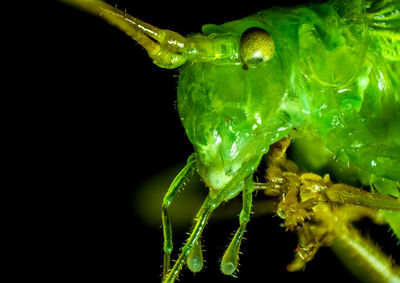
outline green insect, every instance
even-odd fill
[[[184,37],[172,31],[159,29],[98,0],[64,0],[69,4],[96,15],[121,29],[146,49],[155,64],[163,68],[180,68],[178,88],[178,111],[188,137],[195,151],[187,160],[187,164],[173,181],[164,198],[162,206],[162,216],[164,239],[164,261],[163,282],[174,282],[185,262],[193,272],[201,271],[203,264],[200,236],[211,214],[220,204],[242,194],[243,204],[239,219],[239,227],[222,258],[220,271],[230,276],[237,270],[239,249],[250,216],[254,191],[264,187],[254,183],[253,176],[272,145],[287,137],[296,141],[311,139],[323,145],[342,168],[351,168],[351,175],[365,186],[371,186],[378,195],[370,202],[357,191],[345,192],[343,187],[334,187],[326,195],[331,202],[350,203],[384,209],[384,218],[400,240],[400,204],[399,199],[400,165],[400,0],[348,1],[340,0],[322,1],[300,6],[268,9],[242,19],[220,25],[204,24],[201,33]],[[170,266],[172,249],[172,228],[167,209],[186,180],[196,170],[209,189],[209,194],[197,214],[195,224],[174,265]],[[395,196],[380,198],[381,194]],[[306,154],[314,154],[312,149]]]

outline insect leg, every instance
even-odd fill
[[[334,184],[328,188],[325,192],[328,198],[332,201],[343,203],[355,204],[368,207],[373,208],[396,211],[399,212],[400,210],[400,198],[382,194],[374,194],[348,185],[342,184]]]
[[[256,182],[253,184],[254,190],[263,190],[265,195],[273,197],[281,196],[283,191],[283,185],[282,187],[278,184],[271,182],[269,182],[263,183]]]
[[[164,249],[163,277],[165,277],[170,267],[170,256],[172,252],[173,247],[172,238],[172,231],[170,218],[167,210],[176,194],[182,187],[187,178],[191,175],[195,168],[195,154],[192,154],[188,159],[186,165],[175,178],[173,181],[164,197],[162,205],[162,221],[163,227],[164,245],[163,249]]]
[[[191,234],[190,235],[187,241],[183,247],[180,255],[172,268],[169,272],[167,276],[164,276],[163,283],[170,283],[174,282],[177,277],[179,272],[188,256],[193,249],[196,245],[211,213],[220,203],[215,203],[215,199],[208,196],[204,202],[202,206],[196,216],[196,223]]]
[[[368,281],[377,282],[400,282],[400,268],[394,264],[391,258],[384,253],[371,241],[369,239],[365,238],[344,219],[337,214],[325,211],[324,217],[326,217],[324,221],[328,221],[331,223],[331,227],[338,238],[334,243],[332,247],[333,249],[343,261],[357,262],[359,265],[364,267],[361,276],[367,276]],[[353,266],[349,263],[349,267]]]
[[[196,222],[190,235],[182,249],[180,255],[166,277],[164,277],[164,283],[171,283],[175,281],[179,272],[189,255],[195,247],[211,213],[224,201],[226,201],[232,194],[232,193],[242,181],[246,178],[247,174],[246,170],[238,172],[235,177],[222,188],[218,194],[214,195],[210,192],[196,216]],[[247,223],[250,213],[252,197],[251,194],[253,190],[253,182],[251,177],[246,179],[245,185],[243,190],[247,190],[246,197],[244,197],[245,208],[241,211],[245,211],[241,215],[241,222]],[[244,232],[245,225],[243,229]]]
[[[253,182],[250,176],[246,181],[244,189],[242,193],[243,202],[243,206],[239,218],[240,226],[224,254],[221,263],[221,271],[226,275],[232,275],[237,268],[238,264],[238,255],[240,247],[241,242],[245,231],[246,226],[249,221],[250,217],[252,202]]]

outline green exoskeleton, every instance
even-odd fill
[[[324,207],[316,208],[321,203],[350,204],[375,209],[380,209],[395,235],[400,239],[400,165],[400,1],[396,0],[341,0],[321,1],[301,6],[269,9],[247,17],[220,25],[204,24],[201,33],[184,37],[172,31],[157,28],[98,0],[63,0],[68,3],[102,18],[120,29],[144,47],[155,64],[163,68],[180,68],[178,88],[178,111],[188,137],[195,150],[185,166],[172,183],[163,200],[162,213],[164,240],[164,282],[173,282],[185,263],[194,272],[201,271],[203,264],[200,237],[211,214],[222,203],[241,194],[243,200],[238,229],[222,258],[221,269],[224,274],[231,275],[237,270],[239,249],[251,212],[253,191],[264,190],[270,195],[281,197],[277,212],[285,221],[285,225],[289,230],[298,231],[300,243],[323,243],[321,231],[329,230],[351,246],[352,231],[346,223],[333,217],[332,213],[340,214],[345,210],[328,210]],[[326,177],[320,179],[314,175],[301,175],[297,169],[288,169],[287,164],[270,162],[271,168],[278,168],[279,174],[267,170],[265,184],[254,183],[253,176],[263,158],[275,143],[287,140],[288,136],[294,143],[306,139],[325,148],[343,171],[351,167],[351,174],[361,185],[371,187],[373,194],[344,185],[335,185]],[[209,193],[197,215],[195,225],[178,258],[171,267],[172,229],[167,209],[192,171],[197,171],[209,189]],[[399,283],[398,269],[385,265],[382,274],[389,274],[385,280]],[[316,227],[305,223],[315,214],[321,223],[329,223],[330,215],[336,224]],[[307,182],[319,188],[311,193],[305,189]],[[355,237],[352,249],[362,248]],[[298,254],[302,257],[305,253],[299,248]],[[311,148],[306,154],[315,154]]]

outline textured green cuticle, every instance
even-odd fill
[[[399,197],[399,192],[391,192],[388,183],[400,183],[400,59],[400,38],[399,3],[395,1],[377,1],[372,5],[360,6],[361,1],[327,1],[326,3],[290,8],[273,8],[245,18],[220,25],[208,25],[203,28],[204,33],[214,38],[223,37],[225,41],[231,36],[232,46],[239,44],[242,33],[251,28],[263,29],[271,35],[275,46],[275,52],[272,60],[253,68],[243,68],[240,56],[230,62],[199,62],[185,65],[181,70],[178,88],[178,109],[188,136],[199,156],[198,162],[199,172],[208,185],[218,187],[228,180],[250,159],[258,158],[268,150],[269,145],[287,135],[297,138],[318,136],[338,160],[356,167],[372,182],[372,178],[383,178],[387,182],[376,187],[379,193],[392,193]],[[386,217],[393,227],[400,222],[399,214]]]
[[[299,235],[299,250],[304,249],[288,270],[303,269],[306,261],[302,256],[311,259],[319,247],[326,245],[326,235],[330,234],[359,260],[350,259],[362,263],[366,271],[375,271],[377,277],[369,280],[399,282],[400,271],[384,253],[350,226],[364,213],[376,220],[382,216],[400,241],[400,215],[399,211],[400,191],[400,0],[339,0],[317,1],[291,7],[274,7],[244,18],[219,25],[208,24],[202,27],[202,32],[185,37],[173,31],[155,27],[99,0],[59,0],[101,18],[122,31],[142,46],[156,65],[163,68],[179,68],[177,107],[184,129],[194,149],[185,166],[171,183],[162,202],[162,220],[164,240],[163,283],[174,283],[185,263],[192,272],[200,272],[203,267],[201,236],[213,211],[223,203],[240,195],[243,201],[238,229],[222,257],[220,269],[225,275],[235,275],[239,264],[239,251],[251,212],[254,175],[262,160],[268,159],[267,165],[284,173],[293,177],[294,188],[278,184],[270,197],[277,197],[278,207],[275,212],[285,219],[284,226]],[[182,189],[195,170],[209,189],[209,193],[198,212],[191,232],[174,262],[173,258],[172,223],[168,212],[174,198]],[[293,172],[266,154],[289,139],[292,145],[294,165],[282,154],[280,161],[297,168]],[[308,170],[319,174],[308,173],[321,188],[314,199],[296,184],[307,186],[302,174],[296,171],[302,166]],[[266,183],[258,184],[258,189],[266,191],[273,182],[266,171]],[[349,213],[344,205],[354,205],[357,212]],[[343,184],[331,184],[334,178]],[[361,189],[371,188],[372,194]],[[315,217],[318,221],[304,221]],[[308,195],[309,199],[301,200]]]

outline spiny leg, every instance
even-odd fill
[[[226,275],[232,275],[237,268],[238,264],[238,255],[240,247],[241,241],[242,241],[246,226],[249,221],[250,217],[252,202],[253,182],[250,176],[246,181],[244,189],[242,193],[243,202],[243,206],[239,218],[240,227],[239,227],[227,249],[224,254],[221,263],[221,271]]]
[[[400,213],[400,198],[393,196],[377,193],[376,194],[370,193],[361,189],[344,184],[332,184],[326,191],[326,195],[328,196],[329,200],[341,203],[353,204],[373,208],[395,211]]]
[[[173,247],[172,238],[172,231],[170,218],[167,210],[176,194],[182,187],[187,178],[191,175],[195,168],[195,154],[192,154],[188,159],[186,165],[175,178],[173,181],[164,197],[162,205],[162,222],[163,226],[164,246],[164,251],[163,278],[166,276],[170,267],[170,258],[172,251]]]
[[[378,246],[369,239],[364,237],[349,223],[346,215],[342,215],[339,211],[329,209],[325,209],[324,212],[319,215],[319,220],[329,224],[332,229],[332,232],[337,236],[337,240],[333,244],[332,248],[344,261],[349,260],[352,262],[357,262],[359,266],[363,266],[363,272],[368,278],[374,282],[400,282],[400,266],[395,265],[391,257],[386,255]]]
[[[243,170],[238,172],[236,176],[228,183],[224,187],[220,189],[219,193],[215,195],[209,194],[203,204],[196,216],[196,223],[190,235],[182,249],[180,255],[164,280],[164,283],[171,283],[175,281],[180,270],[191,252],[197,243],[211,213],[224,201],[229,200],[233,190],[234,191],[246,176],[247,171]],[[248,221],[250,215],[251,203],[251,193],[253,190],[253,186],[252,177],[246,179],[245,187],[249,192],[246,193],[246,197],[243,198],[248,201],[244,201],[246,209],[244,209],[245,213],[242,214],[241,218],[243,223]]]
[[[180,255],[176,261],[174,265],[167,275],[163,279],[165,283],[171,283],[175,281],[179,272],[188,256],[198,243],[201,234],[204,228],[211,213],[220,203],[219,199],[214,199],[208,196],[204,202],[202,206],[196,216],[196,223],[191,234],[190,235],[187,241],[183,247]]]

